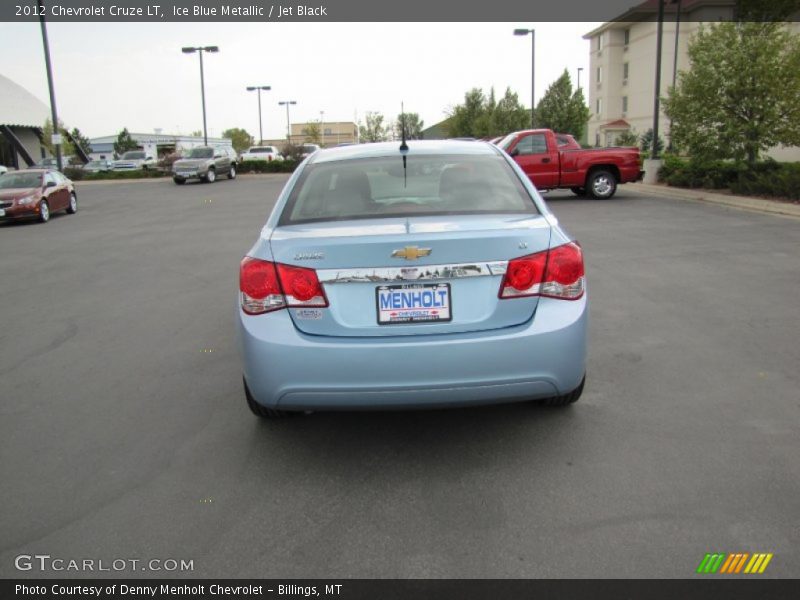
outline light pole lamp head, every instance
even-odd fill
[[[193,47],[183,47],[182,50],[183,53],[187,53],[187,54],[196,52],[197,50],[197,48]]]
[[[514,30],[514,35],[521,36],[523,36],[527,35],[533,31],[533,30],[518,28]]]
[[[202,49],[206,52],[214,53],[219,52],[219,47],[217,46],[207,46]]]

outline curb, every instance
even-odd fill
[[[711,192],[705,190],[677,188],[661,185],[655,185],[639,183],[631,183],[626,185],[626,189],[630,189],[642,193],[650,193],[664,197],[715,204],[738,209],[800,219],[800,205],[745,196],[735,196]]]

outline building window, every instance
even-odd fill
[[[622,110],[623,114],[627,113],[628,109],[628,96],[623,96],[622,99]]]
[[[596,82],[598,86],[602,83],[602,67],[597,66],[596,71]]]
[[[623,64],[623,80],[626,82],[629,76],[629,62],[628,64],[627,62]]]
[[[629,45],[630,41],[630,30],[629,28],[624,30],[624,44],[625,46]]]
[[[600,116],[602,112],[602,98],[598,98],[596,101],[596,113],[599,117]]]

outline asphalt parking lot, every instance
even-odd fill
[[[66,559],[192,559],[193,572],[123,572],[110,575],[220,577],[689,577],[707,552],[774,552],[766,577],[800,576],[800,322],[798,316],[800,221],[691,202],[639,196],[623,188],[612,201],[579,200],[566,193],[550,194],[551,208],[585,248],[591,308],[588,379],[582,400],[566,410],[525,405],[423,412],[321,413],[269,423],[259,422],[245,407],[234,337],[238,262],[252,245],[286,177],[275,175],[177,187],[170,180],[80,185],[78,215],[55,215],[49,224],[0,224],[2,291],[0,441],[0,577],[59,576],[65,572],[17,572],[13,558],[20,554],[45,554]]]

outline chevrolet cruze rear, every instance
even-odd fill
[[[316,152],[300,166],[285,187],[259,239],[241,263],[238,322],[246,395],[251,410],[261,416],[280,416],[291,411],[360,408],[414,408],[528,400],[562,404],[576,400],[582,390],[585,371],[587,302],[583,257],[580,246],[563,232],[527,179],[508,157],[488,143],[411,142],[405,150],[395,143],[362,145]]]

